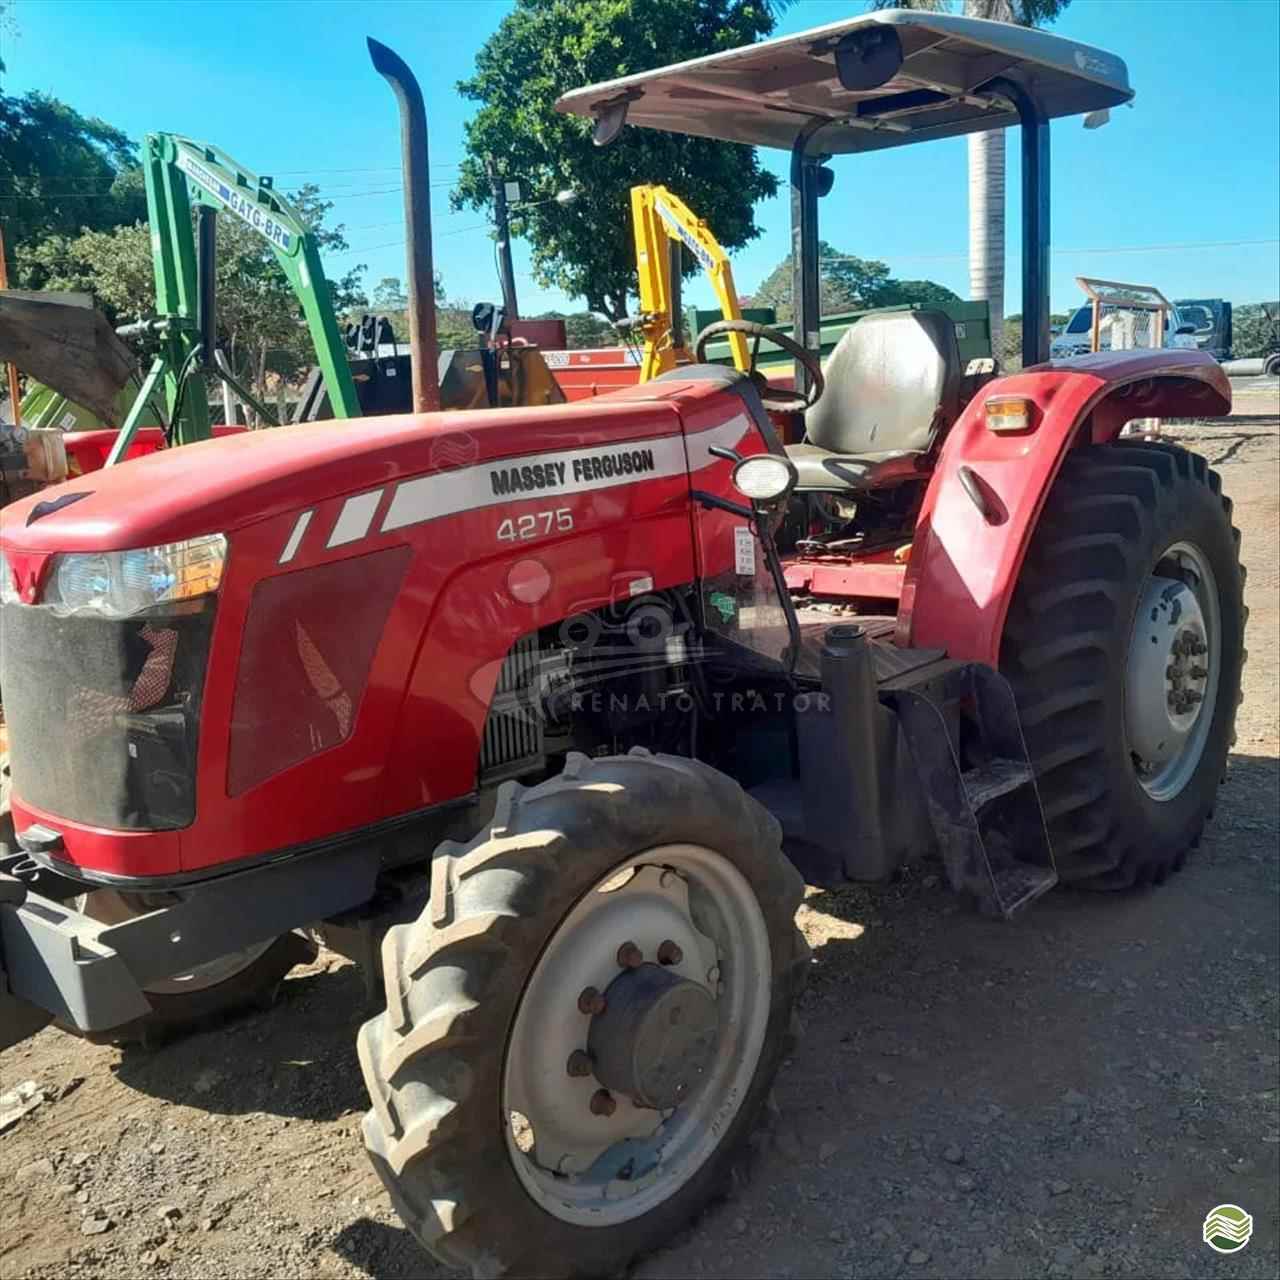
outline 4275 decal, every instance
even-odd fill
[[[536,512],[502,520],[497,529],[498,541],[516,541],[529,540],[554,533],[566,533],[574,528],[573,512],[568,507],[551,510]]]

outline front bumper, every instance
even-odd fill
[[[380,862],[378,845],[360,844],[271,863],[211,880],[188,892],[168,894],[164,904],[121,923],[105,923],[32,890],[12,869],[25,860],[21,855],[0,861],[0,1050],[25,1038],[53,1019],[83,1033],[101,1033],[128,1024],[152,1011],[144,990],[150,984],[367,903],[373,896]],[[65,893],[77,890],[62,879]]]
[[[121,955],[99,938],[106,926],[51,900],[29,892],[21,881],[0,871],[0,1049],[23,1040],[54,1019],[83,1032],[95,1032],[122,1025],[149,1012],[150,1006]]]

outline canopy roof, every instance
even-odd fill
[[[940,13],[894,9],[865,14],[806,31],[575,90],[562,96],[556,106],[563,112],[598,118],[609,106],[627,102],[627,124],[789,150],[803,127],[814,119],[830,120],[811,149],[832,154],[868,151],[1018,124],[1018,116],[1008,100],[989,101],[983,87],[1000,77],[1020,85],[1047,118],[1074,115],[1119,105],[1133,97],[1124,61],[1107,52],[1031,28]],[[904,60],[888,81],[872,89],[847,90],[838,76],[834,49],[845,36],[878,28],[890,28],[900,40]]]

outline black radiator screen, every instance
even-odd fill
[[[85,615],[57,616],[47,608],[8,603],[0,609],[0,687],[8,727],[14,791],[19,799],[50,814],[88,825],[117,829],[171,829],[189,825],[195,816],[195,774],[199,711],[214,615],[214,597],[164,607],[124,620]]]

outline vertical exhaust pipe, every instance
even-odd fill
[[[400,109],[408,284],[409,343],[411,352],[413,405],[415,412],[432,412],[440,409],[437,334],[429,199],[428,140],[424,100],[418,82],[406,63],[388,47],[368,36],[367,43],[374,68],[390,83]]]

